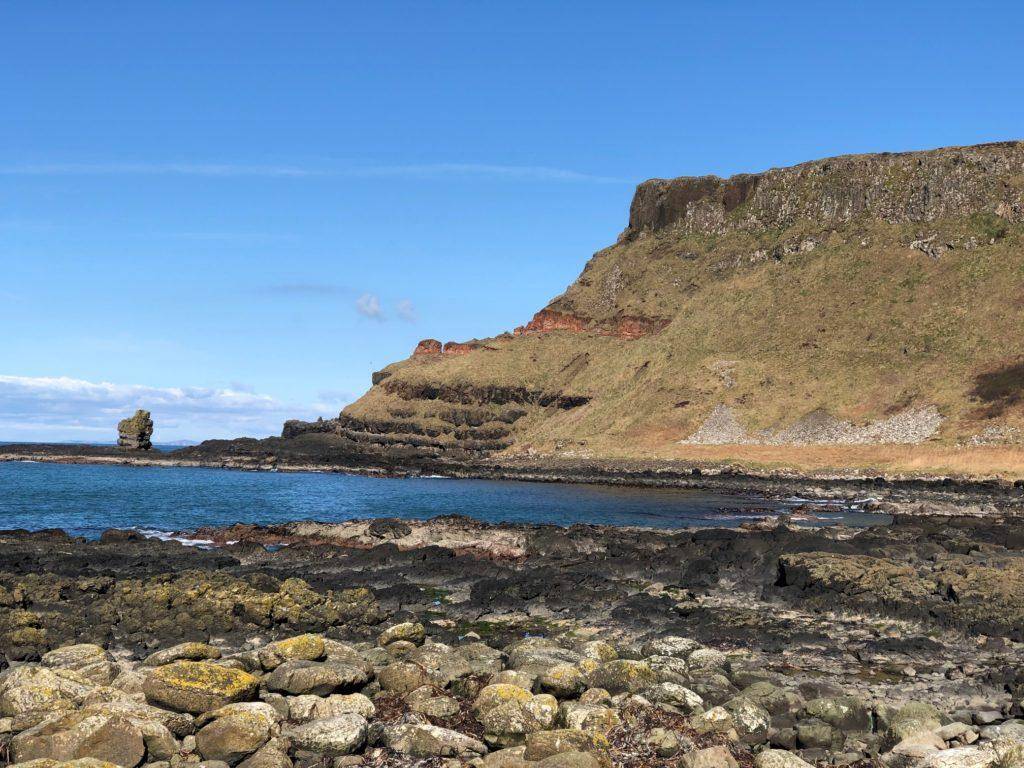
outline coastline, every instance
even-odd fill
[[[202,468],[257,472],[334,473],[393,478],[434,476],[449,478],[705,490],[736,494],[756,494],[771,498],[795,497],[818,500],[842,498],[870,500],[880,512],[903,514],[989,516],[1024,515],[1024,480],[899,473],[879,474],[856,471],[804,472],[785,469],[761,469],[682,460],[576,459],[562,457],[492,458],[461,462],[447,461],[378,464],[343,463],[338,461],[303,461],[285,457],[238,454],[179,455],[179,450],[166,453],[122,450],[100,446],[46,444],[0,445],[0,462],[28,462],[174,468]]]

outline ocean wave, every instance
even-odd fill
[[[170,532],[156,529],[140,528],[135,528],[131,529],[137,531],[145,537],[165,541],[177,541],[187,546],[202,547],[211,547],[216,546],[213,540],[193,538]]]

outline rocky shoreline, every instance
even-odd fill
[[[764,471],[680,461],[508,457],[457,461],[426,461],[391,452],[371,455],[361,451],[349,453],[324,436],[308,435],[299,440],[281,439],[218,441],[164,453],[99,446],[47,444],[0,444],[0,462],[31,461],[49,463],[229,469],[247,471],[330,472],[393,477],[434,475],[455,478],[695,489],[780,498],[874,500],[876,511],[899,514],[991,516],[1024,515],[1024,480],[917,475],[885,475],[856,472],[803,473],[783,470]]]
[[[533,768],[666,765],[687,768],[790,768],[879,764],[900,768],[1012,768],[1024,751],[1024,521],[1013,518],[897,516],[889,526],[804,529],[785,519],[734,529],[649,530],[593,526],[489,525],[458,516],[411,522],[393,519],[203,529],[180,536],[198,547],[114,530],[91,542],[58,531],[0,533],[0,759],[45,768],[63,764],[164,768],[194,765],[264,768],[426,765]]]

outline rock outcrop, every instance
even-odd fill
[[[707,446],[900,445],[950,448],[1021,444],[1024,439],[1024,307],[1019,296],[1024,264],[1024,142],[1003,143],[920,152],[839,157],[724,179],[712,176],[651,180],[638,185],[627,226],[616,244],[595,254],[572,285],[513,332],[464,343],[423,340],[410,357],[373,374],[373,387],[335,419],[286,425],[284,436],[335,445],[357,467],[555,454],[563,458],[701,459]]]
[[[120,421],[118,425],[118,446],[131,450],[148,450],[152,448],[151,438],[153,433],[154,427],[150,412],[139,408],[133,416]]]

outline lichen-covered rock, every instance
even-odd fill
[[[743,741],[750,744],[758,744],[766,740],[771,721],[771,717],[767,710],[750,700],[743,697],[736,697],[726,702],[723,706],[731,715],[735,729]]]
[[[440,688],[446,688],[454,681],[473,674],[473,668],[459,650],[444,644],[431,642],[411,650],[406,657],[407,661],[416,664],[426,671],[431,683]]]
[[[647,662],[625,659],[618,659],[601,664],[589,677],[589,686],[603,688],[613,694],[624,693],[638,693],[658,683],[658,675]]]
[[[9,669],[0,674],[0,715],[17,718],[24,718],[34,713],[48,714],[71,710],[82,704],[96,685],[72,671],[33,666],[22,666]]]
[[[379,670],[377,674],[377,678],[382,690],[400,694],[409,693],[429,683],[429,677],[426,671],[420,665],[409,662],[395,662]]]
[[[610,744],[607,738],[602,734],[571,729],[560,729],[532,733],[527,736],[524,757],[527,761],[539,761],[556,754],[568,752],[583,752],[604,751],[608,749]]]
[[[272,671],[287,661],[315,661],[323,659],[326,654],[326,647],[322,636],[314,634],[305,634],[272,643],[260,649],[258,655],[260,663],[264,670]]]
[[[366,663],[298,661],[289,661],[280,665],[263,680],[267,690],[294,695],[310,694],[324,696],[337,692],[351,692],[361,687],[372,679],[372,668]]]
[[[569,664],[559,664],[549,669],[538,677],[538,683],[542,691],[551,694],[560,699],[574,698],[579,696],[587,687],[586,677],[577,665]]]
[[[154,652],[145,658],[142,662],[144,666],[151,667],[163,666],[178,661],[199,661],[220,659],[222,655],[220,650],[206,643],[194,642],[186,642]]]
[[[702,646],[695,640],[683,637],[670,635],[650,640],[645,643],[642,649],[644,656],[665,656],[684,659],[691,653]]]
[[[566,701],[561,704],[559,710],[559,721],[567,728],[590,731],[606,734],[621,724],[621,718],[616,710],[602,704],[592,704],[576,701]]]
[[[367,721],[358,714],[345,714],[336,717],[313,721],[289,730],[286,734],[297,748],[328,756],[338,756],[350,754],[357,751],[365,743],[367,735]]]
[[[895,714],[890,717],[883,741],[883,745],[892,748],[901,742],[921,734],[930,734],[939,729],[941,725],[939,714],[935,707],[929,704],[921,702],[912,702],[900,708]]]
[[[667,705],[684,714],[692,714],[702,711],[704,706],[704,701],[697,693],[681,685],[670,682],[664,682],[647,689],[644,693],[645,698],[653,703]]]
[[[488,747],[478,740],[453,730],[427,724],[398,724],[385,726],[380,740],[383,745],[398,753],[420,758],[438,757],[461,758],[469,759],[485,754]]]
[[[346,714],[357,714],[368,719],[373,717],[376,711],[375,705],[368,697],[361,693],[336,694],[325,697],[310,695],[301,695],[293,697],[288,697],[287,702],[289,709],[289,719],[296,723],[304,723],[314,720],[331,718]]]
[[[149,450],[152,446],[151,439],[154,427],[150,412],[139,408],[133,416],[120,421],[118,425],[118,446],[132,450]]]
[[[814,768],[809,763],[790,751],[778,749],[767,749],[758,753],[755,757],[754,763],[756,768]]]
[[[547,638],[527,638],[505,648],[509,659],[509,668],[520,671],[540,675],[555,665],[563,663],[578,663],[582,658],[579,653],[562,647],[556,642]]]
[[[92,758],[116,764],[125,768],[132,768],[142,762],[146,754],[146,746],[141,729],[126,716],[81,711],[50,719],[15,736],[11,743],[11,752],[15,762],[23,762],[38,759],[65,761],[86,758]]]
[[[688,654],[686,658],[687,664],[690,669],[696,670],[723,669],[727,663],[727,658],[725,654],[714,649],[701,647],[695,649]]]
[[[255,696],[260,681],[248,673],[207,662],[179,661],[166,666],[154,668],[147,676],[142,688],[149,703],[181,712],[197,714],[214,710],[234,702],[250,700]]]
[[[425,629],[423,625],[417,622],[405,622],[390,627],[381,633],[378,638],[378,644],[383,647],[388,645],[397,641],[407,641],[419,645],[425,640]]]
[[[218,760],[235,765],[258,750],[268,741],[279,718],[275,710],[267,704],[259,702],[249,702],[228,705],[210,714],[212,721],[202,727],[195,736],[197,749],[205,760]]]
[[[682,765],[686,768],[738,768],[738,764],[728,749],[723,746],[713,746],[688,753],[682,757]]]
[[[554,724],[558,711],[557,699],[547,694],[534,695],[529,691],[512,685],[497,684],[485,686],[474,702],[473,710],[476,717],[485,729],[484,740],[492,746],[505,747],[523,744],[528,734],[549,728]]]
[[[843,696],[812,699],[806,702],[805,709],[807,716],[819,719],[838,729],[846,732],[867,731],[871,730],[871,715],[870,708],[862,699],[852,696]]]
[[[114,680],[118,673],[118,668],[110,654],[98,645],[92,644],[78,644],[53,650],[42,656],[41,664],[46,667],[69,670],[78,674],[97,685],[108,685]]]

